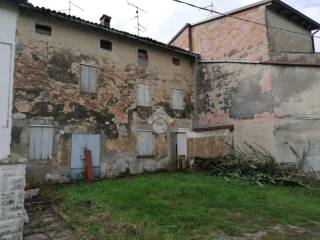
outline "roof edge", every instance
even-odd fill
[[[300,11],[296,9],[291,6],[280,0],[274,0],[272,1],[276,4],[282,5],[280,6],[284,7],[290,11],[298,15],[308,21],[308,22],[313,24],[313,27],[315,27],[315,29],[320,29],[320,23],[319,23],[306,15]]]
[[[157,47],[178,53],[190,57],[197,58],[199,54],[177,47],[168,45],[162,42],[149,38],[145,37],[141,37],[127,32],[111,28],[106,28],[100,24],[88,21],[75,16],[70,15],[43,7],[38,7],[33,5],[29,3],[18,3],[19,7],[33,11],[45,14],[49,14],[54,17],[67,20],[76,24],[86,25],[86,26],[97,29],[101,31],[108,32],[125,38],[134,40],[139,41],[152,46]]]
[[[225,12],[220,15],[212,17],[207,19],[192,23],[191,25],[194,26],[206,23],[212,21],[213,21],[220,18],[226,17],[226,15],[231,15],[236,14],[243,11],[258,7],[260,6],[269,4],[273,2],[273,0],[264,0],[252,4],[246,5],[242,7]]]
[[[169,41],[169,42],[166,44],[171,45],[173,41],[177,39],[177,38],[186,28],[191,27],[193,26],[189,23],[186,23]]]

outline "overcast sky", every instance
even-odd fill
[[[188,22],[192,23],[209,17],[209,13],[180,4],[170,0],[129,0],[134,4],[146,10],[148,13],[140,12],[141,23],[147,30],[141,35],[153,38],[163,42],[168,42],[177,31]],[[112,17],[111,27],[136,34],[135,8],[127,5],[127,0],[72,0],[74,4],[79,6],[85,10],[83,11],[73,6],[71,14],[94,22],[98,22],[103,13]],[[320,0],[283,0],[288,4],[302,12],[308,16],[320,22]],[[212,0],[216,11],[223,12],[256,2],[258,0]],[[68,4],[69,0],[28,0],[35,5],[41,6],[56,10],[64,10],[68,9]],[[207,6],[211,4],[211,0],[185,0],[188,2],[201,6]]]

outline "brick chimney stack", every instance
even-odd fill
[[[104,14],[100,19],[100,24],[104,27],[106,28],[110,28],[111,17],[107,15]]]

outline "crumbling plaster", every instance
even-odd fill
[[[279,53],[283,52],[302,53],[313,53],[313,40],[311,35],[311,31],[300,25],[300,23],[295,22],[283,15],[281,15],[272,10],[267,8],[266,12],[268,28],[268,38],[270,51]],[[289,31],[279,30],[281,29],[285,29]]]
[[[154,159],[137,159],[136,148],[136,132],[139,126],[149,127],[148,118],[161,107],[174,119],[167,127],[181,127],[190,128],[193,108],[192,92],[195,73],[192,59],[166,50],[157,49],[149,45],[123,39],[117,36],[91,30],[87,28],[74,25],[31,13],[21,13],[18,20],[14,109],[15,116],[19,116],[14,121],[15,132],[19,133],[12,145],[12,151],[20,153],[27,157],[28,141],[28,126],[31,120],[47,118],[52,118],[55,129],[54,154],[52,160],[42,162],[37,168],[43,168],[46,173],[49,165],[53,171],[67,175],[69,170],[70,152],[70,138],[73,133],[96,133],[101,134],[101,177],[115,175],[128,171],[137,173],[165,168],[172,165],[170,161],[170,134],[166,133],[156,134],[156,151]],[[95,66],[99,69],[97,94],[87,94],[81,93],[79,84],[80,74],[80,64]],[[140,107],[136,105],[138,83],[151,84],[151,107]],[[180,88],[184,93],[185,109],[177,111],[171,108],[171,88]],[[47,36],[34,33],[35,23],[46,24],[52,26],[52,36]],[[149,55],[149,65],[142,65],[137,63],[137,52],[139,48],[147,50]],[[100,49],[100,39],[107,39],[113,42],[112,51]],[[180,59],[180,66],[173,65],[171,60],[174,56]]]
[[[203,64],[200,70],[203,74],[199,74],[197,89],[199,106],[195,123],[199,128],[212,127],[232,124],[235,128],[234,132],[235,146],[244,147],[246,143],[265,149],[274,155],[279,162],[297,162],[297,158],[292,152],[289,145],[300,153],[310,142],[312,148],[310,159],[311,168],[317,171],[320,170],[319,158],[316,152],[320,149],[317,138],[317,130],[320,118],[319,97],[319,72],[317,67],[263,65],[261,64]]]

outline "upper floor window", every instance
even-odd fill
[[[180,59],[176,58],[172,58],[172,63],[177,66],[181,65],[180,64]]]
[[[100,40],[100,48],[108,50],[110,50],[111,52],[112,48],[112,42],[107,40]]]
[[[146,107],[150,106],[150,86],[146,84],[138,84],[138,98],[137,105],[140,106],[146,106]]]
[[[138,49],[138,63],[143,64],[148,64],[148,53],[147,51],[142,49]]]
[[[35,27],[35,31],[40,34],[51,36],[52,34],[52,28],[50,26],[46,25],[36,24]]]
[[[81,65],[81,69],[80,86],[82,92],[87,93],[96,93],[97,89],[97,84],[98,70],[96,67],[85,65]]]
[[[172,89],[171,93],[172,97],[172,108],[175,110],[183,110],[184,108],[184,95],[182,90],[178,89]]]

